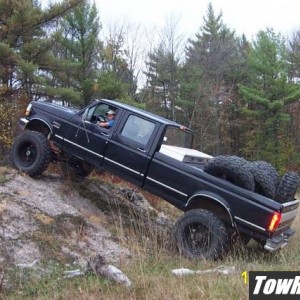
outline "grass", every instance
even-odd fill
[[[5,167],[1,166],[0,167],[0,185],[1,185],[7,182],[8,180],[9,182],[9,180],[6,175],[9,174],[9,169]]]
[[[72,279],[63,279],[63,272],[67,267],[61,264],[49,263],[46,268],[51,270],[41,277],[34,276],[34,271],[25,272],[16,270],[13,274],[16,287],[12,293],[0,295],[0,299],[105,299],[179,299],[220,299],[224,300],[243,299],[248,299],[248,285],[244,283],[242,272],[271,270],[275,271],[294,270],[300,263],[300,251],[299,247],[300,231],[296,230],[296,234],[286,248],[274,253],[263,252],[260,246],[254,240],[244,249],[237,249],[221,261],[194,261],[185,259],[170,247],[169,236],[155,230],[148,230],[152,226],[149,218],[150,227],[140,227],[135,219],[137,217],[135,213],[127,216],[131,221],[121,219],[119,210],[113,210],[110,227],[114,229],[115,236],[123,246],[129,247],[133,257],[128,261],[121,260],[116,265],[133,281],[133,286],[129,289],[90,274]],[[229,275],[224,275],[213,273],[191,275],[184,277],[178,277],[172,274],[171,269],[186,268],[194,270],[204,270],[213,268],[220,265],[235,266],[236,273]],[[300,210],[293,225],[296,229],[300,227]],[[58,223],[54,225],[59,227]]]
[[[245,252],[230,255],[223,261],[216,262],[204,261],[189,261],[161,247],[156,248],[154,252],[148,253],[149,243],[137,236],[132,235],[128,245],[133,253],[133,259],[128,263],[123,262],[120,267],[123,271],[133,282],[133,287],[128,289],[92,275],[71,279],[62,279],[61,269],[57,268],[52,273],[41,280],[20,285],[19,290],[13,294],[9,295],[8,299],[116,299],[229,299],[248,299],[248,286],[244,283],[241,275],[242,271],[261,270],[293,270],[300,262],[300,253],[298,248],[299,232],[288,247],[279,252],[268,254],[264,254],[258,251],[254,242]],[[170,273],[172,269],[184,267],[196,270],[204,270],[220,265],[235,266],[237,274],[227,276],[214,274],[194,275],[183,277],[177,277]],[[299,218],[296,223],[299,225]]]

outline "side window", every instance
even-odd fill
[[[139,143],[146,146],[152,134],[155,127],[155,123],[149,121],[139,117],[138,116],[130,115],[127,120],[122,130],[121,135],[135,142]]]
[[[86,117],[86,121],[87,120],[93,123],[102,122],[106,122],[110,121],[110,119],[108,113],[113,111],[114,112],[114,116],[113,119],[114,119],[117,113],[117,109],[116,108],[111,106],[104,103],[100,103],[100,104],[90,108],[87,113]]]

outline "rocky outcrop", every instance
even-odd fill
[[[104,184],[101,180],[88,178],[81,182],[72,182],[63,180],[60,175],[47,173],[36,180],[12,170],[3,175],[6,179],[0,186],[0,280],[5,287],[9,287],[8,270],[15,268],[40,268],[42,264],[44,269],[48,262],[58,262],[62,264],[82,267],[86,266],[88,259],[97,255],[104,257],[107,262],[116,264],[121,261],[130,260],[131,254],[124,244],[120,245],[115,225],[119,224],[121,219],[123,224],[136,222],[147,232],[152,230],[159,231],[163,234],[167,234],[172,223],[167,216],[153,208],[142,195],[133,189]]]

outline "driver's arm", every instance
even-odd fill
[[[110,126],[109,122],[99,122],[97,123],[100,127],[109,128]]]

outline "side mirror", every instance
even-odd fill
[[[82,116],[82,121],[86,121],[87,120],[88,122],[88,113],[89,109],[87,108],[84,112]]]

